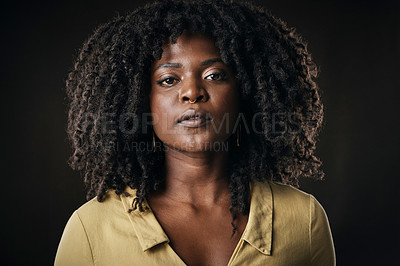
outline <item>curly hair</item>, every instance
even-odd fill
[[[154,152],[150,149],[125,149],[124,144],[142,141],[151,144],[153,139],[151,126],[142,114],[151,112],[149,107],[150,69],[152,62],[161,59],[163,45],[167,39],[172,43],[185,31],[203,33],[213,39],[216,47],[220,50],[221,58],[235,73],[240,96],[240,110],[247,122],[246,134],[242,134],[240,147],[230,151],[230,180],[232,224],[238,212],[244,214],[249,212],[249,182],[271,180],[298,186],[299,177],[323,178],[320,161],[314,154],[317,136],[321,127],[323,116],[323,108],[318,87],[315,81],[318,71],[302,38],[291,28],[263,8],[249,3],[240,3],[233,1],[175,1],[171,0],[151,3],[123,16],[118,16],[111,21],[97,28],[84,44],[67,79],[66,90],[69,100],[69,107],[67,131],[74,150],[69,162],[73,169],[82,171],[88,191],[87,199],[97,196],[98,201],[103,201],[108,190],[114,190],[118,194],[123,194],[127,185],[137,191],[134,207],[143,211],[143,202],[149,194],[160,189],[163,182],[163,174],[158,170],[164,161],[164,151]],[[134,129],[135,125],[145,125],[141,130],[121,131],[121,126]]]

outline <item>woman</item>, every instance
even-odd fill
[[[83,171],[90,201],[74,212],[65,229],[56,256],[55,265],[335,265],[335,258],[329,225],[323,208],[313,197],[290,186],[297,185],[299,177],[323,178],[319,160],[314,156],[315,140],[322,121],[323,108],[315,81],[316,68],[299,36],[282,22],[260,8],[228,1],[164,1],[148,5],[99,27],[84,45],[67,80],[67,91],[70,101],[68,132],[74,149],[71,164],[73,168]]]

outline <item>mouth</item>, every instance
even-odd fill
[[[189,109],[190,110],[185,111],[178,120],[177,123],[178,124],[182,126],[189,127],[194,127],[192,128],[200,127],[206,125],[209,121],[213,120],[212,119],[208,113],[204,112],[206,111]]]

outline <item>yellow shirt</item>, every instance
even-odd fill
[[[333,243],[329,225],[324,209],[312,195],[303,192],[290,186],[272,182],[260,183],[256,182],[251,184],[251,197],[250,210],[248,222],[240,240],[230,259],[228,265],[266,265],[272,266],[279,265],[309,265],[328,266],[335,265],[335,256]],[[151,211],[145,212],[135,211],[128,213],[135,194],[134,190],[127,188],[127,192],[133,196],[116,195],[113,191],[109,192],[106,200],[100,203],[95,198],[86,203],[73,213],[66,226],[59,245],[55,261],[55,266],[71,265],[186,265],[169,245],[169,239]]]

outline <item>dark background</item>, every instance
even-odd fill
[[[400,265],[399,248],[400,202],[398,165],[399,131],[400,50],[399,46],[400,10],[396,1],[363,1],[272,0],[255,2],[262,3],[291,26],[295,26],[309,43],[309,48],[321,70],[319,81],[326,109],[325,127],[321,135],[317,152],[323,161],[327,179],[321,182],[304,181],[302,189],[315,195],[324,207],[329,217],[335,243],[338,265]],[[51,265],[64,227],[71,213],[85,202],[84,186],[79,173],[73,172],[66,163],[70,150],[65,131],[66,115],[63,85],[67,72],[72,66],[73,58],[83,42],[97,25],[110,19],[118,13],[123,14],[145,1],[55,1],[51,2],[23,1],[2,4],[1,27],[1,148],[1,197],[0,264],[17,265]]]

